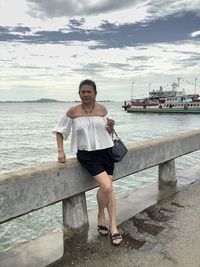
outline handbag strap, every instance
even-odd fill
[[[113,127],[112,138],[113,140],[114,138],[113,139],[114,133],[116,135],[117,139],[119,139],[118,135],[114,128]]]

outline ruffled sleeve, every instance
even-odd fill
[[[65,116],[61,118],[61,119],[52,131],[53,134],[60,133],[62,134],[64,139],[66,140],[68,137],[70,133],[72,125],[72,119],[65,115]]]

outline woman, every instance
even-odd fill
[[[77,158],[79,161],[88,171],[94,178],[99,185],[99,188],[97,192],[98,212],[98,232],[102,235],[108,235],[109,231],[110,231],[111,240],[113,245],[119,245],[122,241],[122,237],[119,233],[116,224],[116,201],[112,181],[113,177],[114,163],[108,153],[108,148],[113,146],[111,135],[114,125],[114,120],[108,118],[106,107],[97,103],[95,100],[97,95],[96,86],[94,82],[90,80],[83,80],[79,86],[79,95],[82,103],[72,107],[67,111],[66,116],[63,117],[54,130],[56,134],[58,150],[58,162],[63,163],[66,161],[63,145],[63,139],[67,139],[72,127],[72,133],[71,148],[73,151],[77,151]],[[107,208],[110,221],[110,228],[106,227],[105,208]]]

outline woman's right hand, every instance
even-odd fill
[[[65,163],[66,162],[66,158],[65,154],[63,150],[59,151],[58,152],[58,162],[61,163]]]
[[[107,130],[110,135],[113,131],[114,125],[115,125],[115,121],[112,119],[107,118]]]

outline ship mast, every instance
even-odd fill
[[[177,79],[178,81],[177,86],[178,84],[178,88],[180,88],[180,79],[182,78],[178,77]]]
[[[180,86],[175,82],[173,82],[172,85],[172,91],[176,91],[178,86]]]
[[[133,86],[134,82],[132,82],[132,90],[131,101],[133,101]]]
[[[151,83],[149,83],[148,88],[149,94],[150,96],[150,89]]]
[[[196,90],[197,82],[197,78],[195,78],[195,93],[196,95]]]

